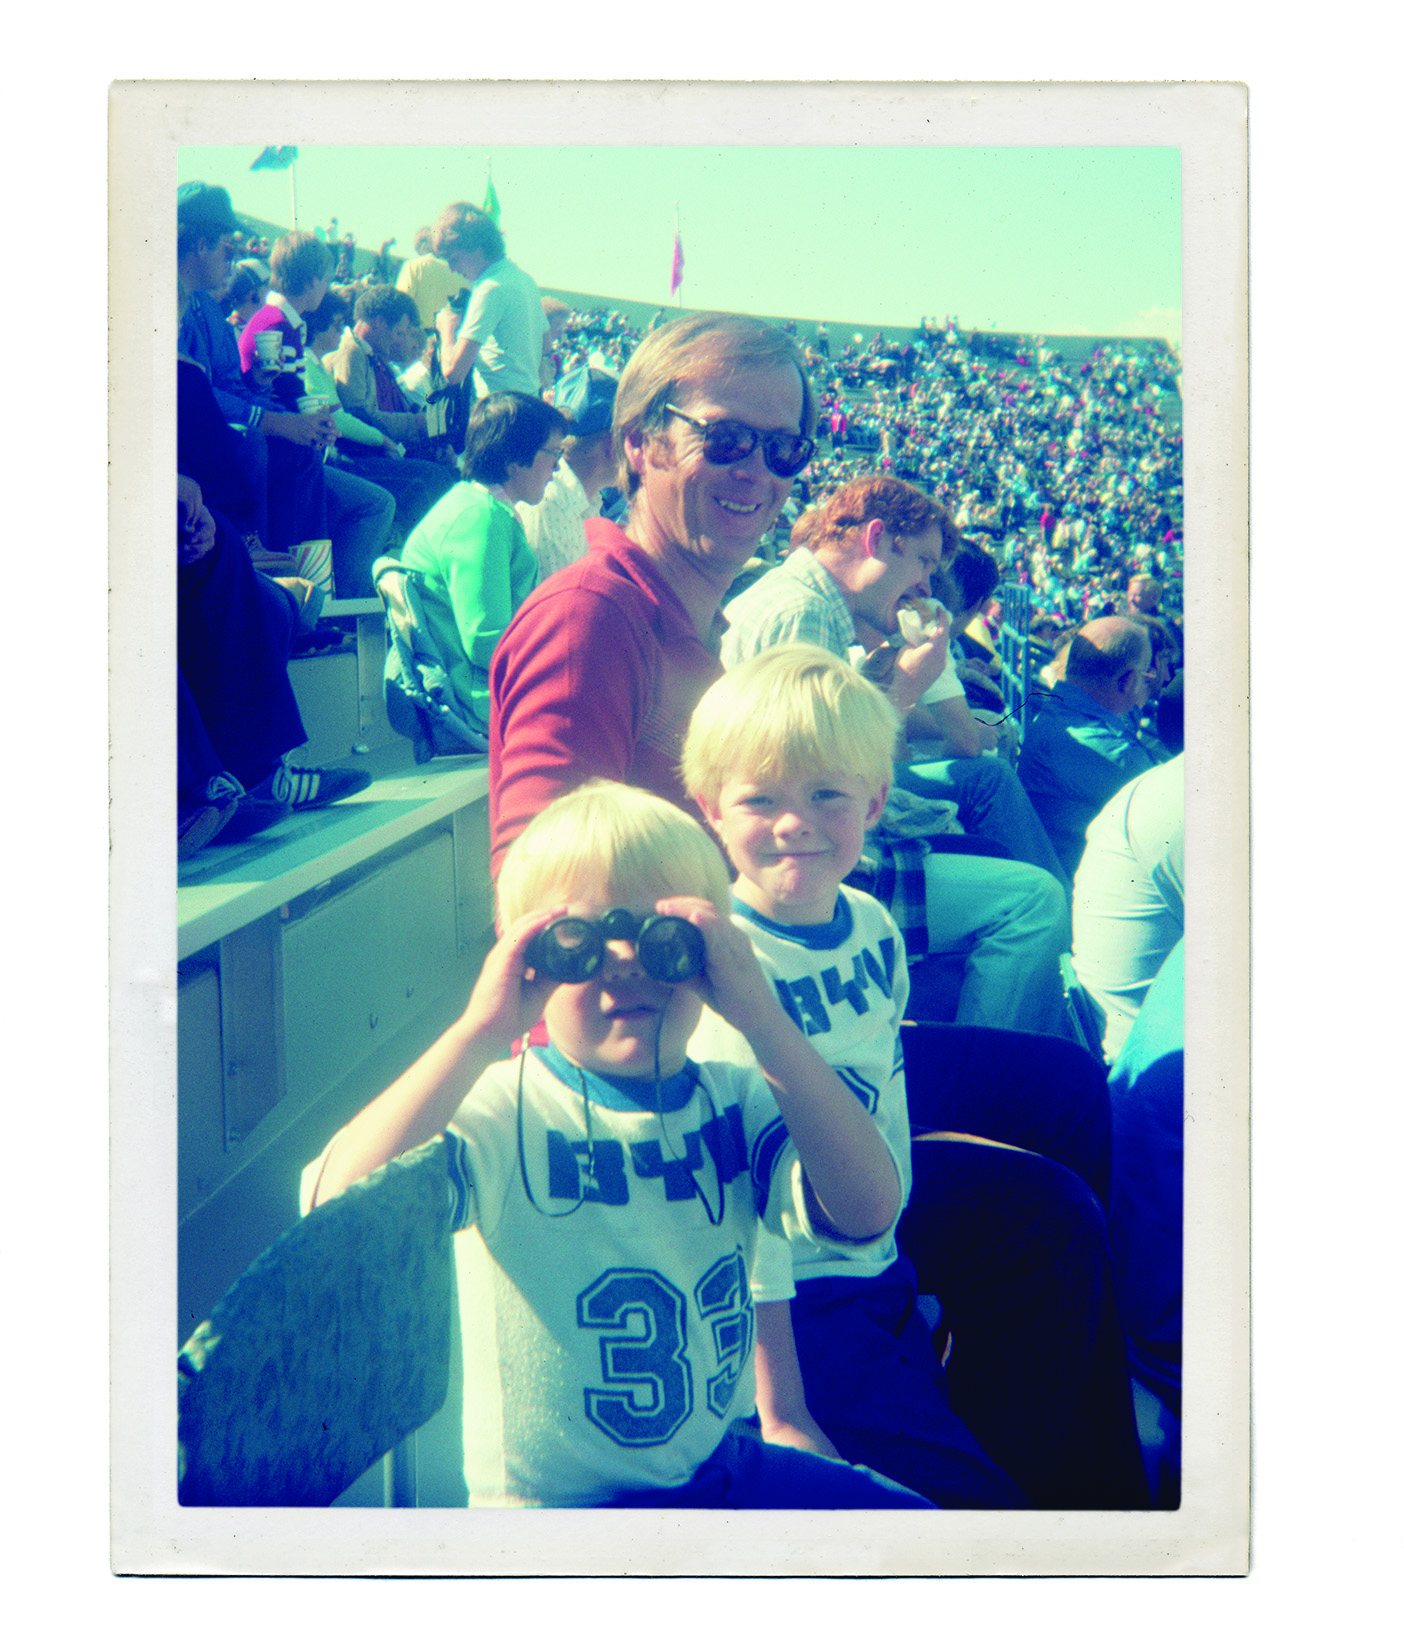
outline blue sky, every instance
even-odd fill
[[[1061,334],[1180,336],[1180,154],[1176,147],[847,146],[677,146],[301,147],[295,177],[299,227],[325,226],[332,216],[371,248],[393,235],[398,253],[410,254],[414,232],[453,199],[483,200],[490,160],[510,254],[544,286],[667,304],[676,210],[686,259],[683,299],[686,305],[885,325],[913,324],[923,315],[958,316],[962,325]],[[256,146],[181,148],[178,176],[223,183],[242,211],[282,223],[291,219],[291,181],[288,172],[249,172]]]

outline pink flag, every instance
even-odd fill
[[[675,232],[675,238],[670,289],[670,295],[678,292],[682,284],[684,263],[683,253],[679,234]]]

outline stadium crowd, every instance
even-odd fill
[[[875,1232],[859,1202],[829,1216],[801,1190],[778,1235],[784,1270],[754,1276],[755,1402],[764,1443],[877,1469],[909,1499],[861,1505],[1097,1508],[1175,1507],[1179,1402],[1179,1061],[1183,1032],[1182,485],[1174,352],[1105,342],[1074,359],[1042,337],[997,337],[926,320],[908,337],[831,344],[827,326],[659,312],[645,328],[606,305],[579,311],[542,294],[484,211],[453,203],[400,262],[388,240],[357,276],[355,236],[339,228],[251,239],[225,190],[188,182],[179,193],[179,827],[181,856],[363,791],[368,774],[289,762],[305,738],[286,670],[293,653],[322,641],[326,600],[381,595],[419,664],[387,671],[426,752],[488,752],[494,875],[541,816],[593,780],[643,789],[718,834],[737,874],[737,915],[814,1059],[720,980],[752,959],[696,909],[720,1016],[747,1020],[805,1168],[831,1176],[786,1076],[798,1065],[819,1086],[829,1013],[858,986],[896,1007],[875,1047],[901,1118],[851,1080],[897,1162],[906,1213]],[[858,678],[896,753],[856,786],[866,817],[830,818],[848,765],[812,738],[744,769],[743,818],[726,819],[733,782],[693,783],[679,760],[698,701],[786,645],[802,645],[812,677]],[[414,1068],[352,1127],[363,1174],[458,1117],[435,1070]],[[762,799],[844,870],[796,916],[755,836]],[[640,1465],[634,1490],[615,1475],[612,1498],[714,1506],[753,1458],[727,1449],[725,1478]],[[470,1004],[476,1034],[532,1024],[523,947],[508,930],[487,965],[495,1000]],[[1012,714],[999,639],[1017,588],[1027,588],[1033,698]],[[858,917],[852,982],[810,977],[783,923],[823,922],[846,952]],[[611,943],[641,959],[653,895]],[[937,1019],[966,1034],[933,1048],[906,1020]],[[1061,1068],[1080,1027],[1092,1081]],[[915,1305],[919,1277],[941,1302],[934,1330]],[[570,1058],[542,1043],[545,1068],[570,1087]],[[873,1132],[851,1132],[875,1180]],[[589,899],[621,891],[606,863]]]

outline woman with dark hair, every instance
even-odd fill
[[[409,536],[401,556],[404,566],[416,572],[428,632],[439,652],[461,712],[488,730],[488,667],[497,642],[513,614],[537,584],[537,564],[513,508],[519,502],[538,506],[558,461],[569,424],[559,410],[530,395],[512,392],[488,395],[473,406],[463,460],[464,479],[443,497]]]

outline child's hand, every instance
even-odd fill
[[[680,896],[657,901],[658,914],[683,917],[701,931],[706,947],[704,972],[686,983],[697,991],[710,1008],[744,1034],[780,1006],[758,962],[750,938],[708,900],[691,896]]]
[[[540,1018],[556,982],[544,976],[526,978],[525,950],[535,934],[568,911],[564,904],[524,915],[504,931],[486,957],[461,1022],[475,1036],[500,1044],[503,1057],[517,1039],[528,1033]]]

